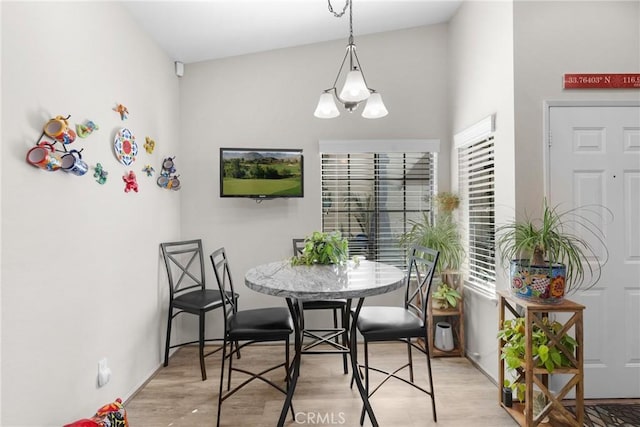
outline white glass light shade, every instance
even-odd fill
[[[365,107],[362,114],[362,117],[370,119],[374,119],[384,117],[388,115],[388,111],[385,106],[379,93],[375,92],[370,95],[368,99]]]
[[[370,92],[365,84],[364,79],[360,70],[353,70],[348,73],[343,87],[339,96],[343,101],[352,102],[359,102],[365,100],[370,96]]]
[[[335,118],[340,114],[335,103],[333,95],[330,93],[324,92],[320,97],[315,111],[313,116],[320,118]]]

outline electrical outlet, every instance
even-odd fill
[[[111,375],[111,371],[108,366],[108,362],[106,358],[102,358],[98,363],[99,367],[98,372],[98,387],[102,387],[108,383],[110,379]]]

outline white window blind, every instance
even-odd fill
[[[479,141],[463,145],[458,148],[459,193],[461,197],[461,204],[460,209],[463,240],[466,244],[467,256],[462,268],[465,276],[465,284],[472,287],[489,296],[495,296],[495,211],[494,170],[495,162],[493,137],[486,137]]]
[[[437,153],[425,152],[343,153],[323,153],[321,166],[323,207],[322,224],[323,231],[340,230],[349,240],[349,255],[363,255],[370,259],[377,260],[404,268],[406,263],[405,250],[398,245],[398,237],[410,228],[408,220],[421,220],[423,211],[431,211],[431,195],[435,192],[436,160]]]

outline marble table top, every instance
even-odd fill
[[[361,298],[390,292],[403,286],[405,277],[405,273],[397,267],[382,263],[364,260],[357,263],[350,261],[344,266],[332,265],[292,266],[289,260],[260,265],[252,268],[245,274],[245,285],[251,289],[268,295],[305,300],[332,299],[344,299]]]

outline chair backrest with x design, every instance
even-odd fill
[[[439,256],[439,252],[432,249],[420,246],[413,246],[410,251],[409,264],[406,278],[407,282],[405,289],[405,308],[411,311],[416,315],[424,322],[426,322],[427,312],[427,304],[430,303],[430,298],[432,281]]]
[[[294,255],[298,255],[302,254],[305,246],[305,239],[301,238],[294,238],[292,239],[293,251]]]
[[[186,241],[162,243],[161,247],[165,264],[167,271],[170,290],[170,299],[173,300],[177,294],[200,289],[205,290],[205,277],[204,262],[202,242],[200,239]]]
[[[237,298],[234,298],[235,292],[228,260],[225,249],[226,248],[222,247],[211,253],[210,257],[218,286],[223,298],[223,305],[225,316],[224,315],[225,322],[228,317],[238,311],[237,304]]]
[[[167,316],[167,323],[164,362],[164,366],[168,366],[170,349],[198,343],[202,381],[206,380],[206,372],[205,357],[217,351],[217,349],[205,354],[205,342],[221,341],[221,338],[207,338],[205,333],[206,313],[222,307],[220,293],[212,289],[206,289],[203,248],[202,239],[190,240],[160,243],[160,245],[167,273],[169,288],[169,304]],[[198,316],[198,340],[182,340],[178,343],[171,343],[172,322],[175,317],[184,313]]]

